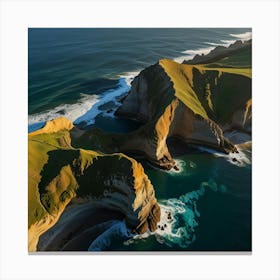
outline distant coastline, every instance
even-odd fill
[[[190,60],[179,63],[173,59],[163,58],[139,71],[117,80],[97,79],[92,84],[100,86],[104,83],[116,86],[99,93],[85,94],[76,102],[58,106],[46,112],[30,115],[31,125],[28,137],[28,251],[158,251],[210,250],[251,251],[251,215],[252,87],[252,40],[238,40],[227,46],[216,46],[208,54],[195,56]],[[91,88],[92,82],[82,83],[84,88]]]

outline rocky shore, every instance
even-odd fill
[[[208,54],[204,55],[205,54],[193,56],[195,57],[194,58],[190,60],[185,61],[184,59],[183,64],[188,64],[192,65],[197,64],[201,64],[212,63],[224,58],[225,58],[241,51],[244,51],[249,50],[251,53],[252,45],[252,41],[251,39],[243,42],[240,40],[235,41],[235,42],[227,47],[223,46],[218,46],[214,49]]]
[[[87,217],[92,221],[89,226],[98,225],[98,216],[102,216],[102,209],[107,212],[106,221],[118,218],[124,220],[128,228],[137,233],[143,233],[148,230],[154,231],[160,218],[160,210],[157,202],[152,184],[145,173],[141,164],[123,154],[112,154],[108,155],[89,150],[75,149],[71,146],[71,137],[69,131],[74,125],[64,117],[49,122],[41,129],[29,135],[29,244],[29,251],[35,251],[41,235],[49,230],[58,220],[67,207],[77,200],[91,201],[90,206],[86,208]],[[68,215],[70,228],[75,229],[75,215]],[[51,243],[47,245],[54,250],[64,249],[59,246],[62,242],[53,247]],[[83,221],[83,213],[79,218]],[[72,241],[69,236],[67,242]],[[84,223],[85,228],[89,223]],[[97,214],[96,208],[100,209]]]
[[[191,61],[185,61],[181,64],[169,59],[163,59],[143,70],[133,80],[130,91],[122,98],[120,106],[115,113],[115,117],[136,120],[142,123],[140,127],[130,133],[109,133],[97,128],[84,130],[73,125],[71,121],[63,117],[47,122],[44,127],[28,135],[28,208],[28,251],[86,250],[95,239],[117,221],[123,222],[132,233],[143,233],[156,230],[160,219],[160,208],[157,202],[154,189],[142,166],[135,158],[138,154],[157,167],[167,170],[178,169],[173,158],[175,151],[187,151],[188,147],[203,146],[225,153],[238,153],[238,148],[251,140],[252,101],[251,90],[251,41],[238,41],[227,48],[217,47],[207,55],[195,56]],[[242,57],[242,64],[249,51],[249,57],[245,64],[239,66],[237,57]],[[171,139],[177,139],[182,147],[177,149],[171,146],[176,142]]]

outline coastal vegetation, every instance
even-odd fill
[[[225,153],[239,153],[236,145],[242,142],[243,134],[251,136],[252,103],[251,88],[251,42],[235,44],[227,50],[218,48],[207,56],[196,57],[191,61],[180,63],[167,59],[161,59],[155,64],[143,69],[133,81],[130,90],[121,100],[121,105],[115,113],[116,117],[136,120],[141,122],[141,126],[133,131],[126,133],[116,133],[106,132],[96,128],[82,129],[63,117],[49,121],[40,129],[28,134],[28,251],[45,250],[85,250],[99,234],[88,234],[89,230],[107,221],[114,220],[125,221],[126,226],[134,233],[152,232],[156,230],[161,214],[152,184],[138,160],[139,155],[156,167],[166,170],[178,169],[168,143],[168,139],[180,139],[184,145],[194,145],[206,147]],[[53,232],[48,236],[48,231],[56,225],[59,220],[64,221],[65,231],[60,237]],[[87,221],[78,227],[71,223],[71,217],[79,205],[87,205],[83,208],[79,208],[79,219]],[[76,236],[84,236],[83,246],[79,247],[75,241]],[[238,131],[238,135],[231,139],[226,133],[233,130]],[[63,233],[63,222],[56,232]]]

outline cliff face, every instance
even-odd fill
[[[71,146],[71,137],[69,131],[73,126],[71,122],[63,118],[61,118],[47,123],[45,127],[35,133],[29,135],[29,164],[28,168],[29,174],[29,251],[35,251],[40,237],[44,233],[56,224],[63,212],[67,212],[67,222],[68,231],[62,230],[63,226],[58,227],[64,234],[57,239],[50,238],[41,244],[39,250],[63,250],[75,238],[78,233],[86,232],[87,228],[100,223],[100,217],[105,217],[102,222],[116,219],[125,221],[127,227],[139,233],[143,233],[148,229],[153,232],[160,217],[160,210],[155,197],[153,186],[144,171],[142,166],[133,159],[121,154],[106,155],[91,150],[75,149]],[[80,226],[78,230],[74,222],[77,217],[73,214],[76,210],[75,201],[83,205],[87,201],[87,206],[78,214]],[[51,236],[57,235],[55,226]],[[77,233],[72,235],[74,227]],[[87,241],[92,242],[92,238]]]
[[[249,133],[251,124],[251,70],[244,68],[215,68],[202,65],[195,66],[179,64],[173,61],[164,59],[158,63],[142,71],[132,84],[131,90],[116,113],[117,116],[131,118],[143,121],[143,126],[128,137],[126,141],[121,141],[120,150],[133,150],[142,151],[150,161],[163,168],[169,169],[173,167],[174,163],[166,145],[166,138],[171,137],[178,137],[186,143],[198,144],[210,147],[226,153],[237,151],[235,146],[223,134],[224,129],[240,128]]]
[[[175,163],[170,154],[166,142],[167,137],[169,133],[170,125],[173,121],[174,115],[178,102],[174,94],[174,90],[169,78],[158,63],[142,71],[140,75],[134,79],[131,86],[131,90],[124,101],[121,107],[117,110],[116,115],[122,117],[128,117],[139,120],[145,123],[142,127],[135,132],[130,134],[127,138],[122,141],[120,145],[120,150],[126,152],[135,151],[143,154],[153,163],[164,169],[169,169],[173,167]]]
[[[248,51],[251,52],[252,44],[252,40],[248,40],[243,42],[240,40],[238,40],[234,42],[234,43],[227,47],[222,46],[218,46],[209,53],[210,54],[204,55],[196,55],[193,59],[186,61],[186,60],[182,63],[184,64],[188,64],[192,65],[197,64],[203,64],[216,62],[221,59],[240,53],[240,51],[244,52]],[[250,59],[248,60],[243,60],[243,62],[241,63],[247,62],[251,63],[251,57],[247,57]]]
[[[205,146],[226,153],[237,152],[235,145],[223,133],[234,129],[250,135],[251,131],[251,67],[230,67],[221,63],[217,64],[197,65],[180,64],[172,60],[162,59],[157,63],[145,69],[132,81],[130,93],[122,100],[122,104],[115,113],[117,117],[134,119],[144,123],[141,127],[129,134],[105,133],[97,129],[85,131],[73,127],[71,133],[74,146],[99,150],[105,153],[121,152],[144,155],[150,162],[163,169],[172,169],[175,165],[165,140],[171,137],[176,137],[188,144],[195,144]],[[244,61],[244,56],[251,56],[247,52],[248,45],[240,47],[238,42],[229,49],[234,52],[234,56],[240,56]],[[237,53],[240,48],[243,53]],[[238,62],[235,57],[232,61]],[[229,61],[233,57],[227,57]]]

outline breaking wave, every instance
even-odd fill
[[[115,111],[120,104],[118,98],[126,93],[130,90],[130,84],[133,79],[139,72],[129,72],[120,76],[116,89],[112,89],[107,91],[100,95],[91,95],[81,94],[81,98],[74,104],[63,104],[56,107],[50,110],[41,113],[29,115],[28,118],[28,132],[31,132],[43,126],[46,121],[63,116],[67,118],[76,124],[84,122],[88,125],[90,124],[94,124],[96,116],[101,113],[108,117],[113,117]],[[108,111],[100,109],[101,106],[105,104],[110,101],[114,103],[114,108],[108,112]]]
[[[197,203],[200,197],[204,196],[207,190],[215,191],[226,192],[226,186],[217,184],[213,179],[209,179],[209,180],[201,183],[199,189],[190,192],[177,198],[173,198],[165,200],[159,200],[159,204],[161,209],[161,219],[155,232],[147,232],[140,235],[136,235],[123,243],[128,246],[131,244],[141,242],[141,240],[149,237],[154,236],[159,243],[164,244],[170,247],[177,246],[181,248],[186,248],[196,240],[195,231],[199,224],[198,220],[200,216]]]
[[[215,47],[219,46],[223,46],[227,47],[233,43],[237,40],[245,41],[251,39],[252,37],[252,32],[244,32],[246,33],[234,34],[230,34],[228,35],[235,38],[232,40],[221,40],[218,42],[204,42],[205,46],[205,47],[200,48],[196,49],[191,49],[183,51],[181,52],[186,55],[175,58],[174,59],[174,60],[181,63],[185,60],[190,60],[196,55],[202,55],[202,54],[206,55],[210,53]]]
[[[209,148],[202,147],[198,147],[199,150],[202,151],[212,154],[217,157],[225,158],[228,162],[239,167],[243,167],[251,164],[251,154],[250,150],[244,150],[237,146],[238,153],[232,153],[226,154],[219,152],[216,151]]]

